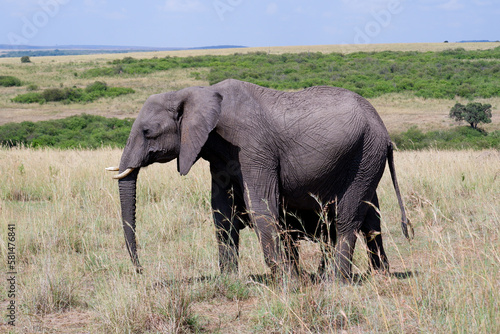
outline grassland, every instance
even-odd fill
[[[0,59],[0,74],[15,76],[27,84],[35,84],[41,89],[67,87],[85,87],[97,80],[104,81],[110,86],[132,88],[137,93],[112,99],[99,100],[92,103],[64,105],[53,103],[41,105],[21,105],[10,100],[26,91],[26,87],[0,87],[0,124],[28,120],[32,121],[61,118],[83,113],[124,118],[135,116],[146,98],[152,94],[197,85],[208,85],[207,73],[208,69],[190,68],[161,71],[145,75],[133,75],[109,77],[86,78],[79,75],[87,70],[99,67],[109,66],[108,62],[129,57],[140,59],[150,59],[154,57],[178,56],[183,57],[209,54],[214,55],[231,55],[235,53],[264,52],[272,54],[280,54],[292,52],[338,52],[342,53],[384,51],[439,51],[461,47],[467,50],[483,50],[498,47],[500,43],[452,43],[424,44],[393,44],[320,46],[203,50],[164,52],[101,55],[46,57],[34,57],[31,64],[21,64],[19,59],[15,58]],[[455,125],[447,116],[451,107],[457,102],[466,103],[466,99],[459,98],[455,101],[444,99],[426,99],[405,93],[393,93],[370,99],[384,119],[390,132],[400,132],[406,130],[413,125],[417,125],[424,130],[448,128]],[[493,104],[493,122],[485,126],[486,130],[500,130],[500,98],[494,97],[486,99],[477,99],[478,102]]]
[[[5,260],[7,224],[15,224],[18,267],[18,321],[14,333],[51,332],[77,333],[86,332],[130,333],[181,332],[197,331],[229,333],[240,332],[334,332],[373,333],[377,332],[492,333],[499,331],[500,286],[500,188],[499,153],[494,151],[472,151],[450,152],[429,151],[397,153],[395,158],[408,213],[415,226],[416,238],[410,244],[402,236],[398,222],[399,211],[389,177],[385,174],[379,189],[384,236],[393,274],[389,276],[368,276],[358,285],[342,286],[335,282],[307,283],[295,290],[278,290],[269,283],[261,251],[253,231],[246,230],[242,237],[240,275],[233,277],[218,277],[217,256],[209,203],[209,173],[206,164],[199,162],[187,177],[178,177],[174,164],[154,165],[140,172],[138,193],[138,237],[145,274],[135,274],[124,246],[120,220],[117,185],[103,169],[119,161],[121,150],[72,151],[15,149],[0,151],[0,169],[3,181],[0,187],[0,205],[2,212],[0,249]],[[318,260],[318,246],[305,241],[301,248],[305,269],[314,273]],[[367,271],[367,260],[362,243],[358,242],[354,263],[358,274]],[[0,284],[1,309],[6,305],[6,284]],[[2,260],[0,267],[6,273],[6,263]]]
[[[240,274],[229,277],[218,277],[217,251],[210,209],[208,165],[201,160],[185,178],[177,174],[175,164],[153,165],[141,171],[138,186],[138,230],[139,252],[145,271],[141,276],[135,273],[124,245],[117,185],[103,169],[118,163],[121,153],[119,149],[75,150],[17,148],[0,150],[0,270],[7,273],[7,225],[16,225],[17,285],[17,326],[13,329],[2,324],[8,301],[6,282],[0,284],[1,333],[151,333],[168,332],[249,333],[291,332],[298,333],[500,333],[500,276],[500,155],[498,150],[395,152],[398,176],[408,213],[415,227],[416,238],[409,244],[400,232],[398,206],[388,173],[382,179],[379,189],[384,238],[392,275],[363,276],[367,269],[367,256],[362,242],[358,241],[354,262],[360,283],[344,287],[335,282],[305,282],[294,289],[278,289],[271,283],[255,233],[247,228],[242,235]],[[191,74],[201,69],[176,69],[139,76],[84,78],[73,73],[101,66],[124,55],[82,56],[32,58],[33,64],[21,64],[19,59],[0,59],[0,75],[11,75],[41,88],[85,87],[96,80],[106,81],[108,85],[133,88],[136,93],[84,104],[53,103],[21,105],[10,102],[13,97],[26,92],[26,87],[0,87],[0,125],[12,121],[53,119],[84,113],[124,118],[135,117],[146,97],[154,93],[209,83]],[[379,111],[390,132],[399,132],[417,124],[420,129],[446,129],[456,125],[446,115],[457,100],[427,99],[404,93],[383,95],[370,100]],[[138,58],[263,51],[274,53],[298,52],[429,51],[460,47],[472,50],[497,47],[498,43],[451,44],[438,44],[347,46],[333,46],[194,51],[188,52],[126,54]],[[319,246],[311,242],[302,242],[301,248],[304,270],[315,273],[319,258]],[[488,131],[500,129],[499,97],[477,100],[493,105],[493,123],[483,127]]]

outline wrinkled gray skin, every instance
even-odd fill
[[[212,178],[212,207],[219,245],[219,264],[222,272],[236,271],[238,266],[239,231],[250,223],[258,235],[267,264],[275,275],[283,271],[298,271],[297,241],[305,236],[324,241],[324,254],[319,271],[325,273],[329,258],[333,258],[335,274],[343,280],[351,278],[351,264],[357,233],[362,232],[366,238],[371,267],[376,270],[388,270],[389,266],[382,241],[376,189],[388,160],[402,214],[403,233],[408,237],[406,217],[397,185],[392,156],[392,145],[384,124],[371,104],[359,95],[345,89],[329,87],[315,87],[292,93],[272,90],[238,80],[227,80],[209,87],[193,87],[174,92],[154,95],[148,98],[134,123],[120,162],[120,173],[128,168],[135,168],[134,172],[119,181],[123,223],[128,251],[136,267],[140,269],[136,248],[135,227],[136,182],[139,169],[155,162],[165,163],[177,158],[178,171],[185,176],[199,157],[209,161]]]

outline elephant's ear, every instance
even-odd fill
[[[194,164],[203,146],[206,142],[210,133],[217,125],[221,111],[221,106],[222,96],[218,93],[206,88],[198,87],[186,89],[186,96],[182,101],[180,108],[181,119],[180,124],[180,133],[181,137],[180,144],[180,149],[178,161],[178,170],[181,175],[186,175]]]

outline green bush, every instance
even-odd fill
[[[45,101],[41,93],[34,92],[30,92],[28,93],[19,95],[12,99],[12,102],[21,103],[44,103]]]
[[[267,87],[285,90],[294,90],[317,85],[337,86],[350,89],[366,97],[376,97],[384,94],[407,92],[426,98],[452,99],[459,96],[471,99],[478,97],[487,98],[500,95],[497,77],[500,70],[500,47],[488,50],[471,50],[457,49],[438,52],[403,52],[395,51],[373,52],[362,52],[347,54],[337,54],[307,53],[274,55],[261,52],[256,53],[215,56],[172,57],[145,59],[136,59],[128,57],[110,62],[108,67],[90,69],[83,73],[83,77],[91,77],[125,75],[143,75],[157,71],[162,71],[174,68],[209,69],[206,79],[213,84],[229,78],[247,81]],[[196,72],[192,72],[192,77],[199,78]]]
[[[398,149],[403,150],[418,150],[430,148],[449,150],[472,149],[480,150],[483,149],[500,149],[500,131],[494,131],[490,133],[480,130],[474,129],[470,127],[460,127],[448,130],[431,131],[424,134],[417,126],[413,126],[405,132],[397,134],[391,136]]]
[[[127,119],[123,120],[114,118],[108,118],[83,114],[79,116],[73,116],[59,120],[35,122],[12,123],[0,126],[0,145],[11,147],[22,144],[34,147],[52,147],[64,149],[80,148],[85,149],[89,149],[98,148],[102,146],[123,147],[127,141],[133,121],[132,119]]]
[[[109,88],[108,87],[106,82],[99,81],[95,81],[95,82],[86,86],[85,91],[88,93],[96,91],[105,91]]]
[[[42,97],[45,101],[55,101],[53,102],[61,101],[67,99],[68,93],[68,91],[66,90],[61,89],[57,88],[51,88],[45,90],[41,93]]]
[[[70,102],[83,103],[92,102],[103,97],[109,97],[111,98],[126,94],[134,93],[135,92],[132,88],[114,87],[108,87],[105,82],[97,81],[88,85],[85,89],[79,88],[49,88],[40,93],[31,92],[26,94],[19,95],[12,99],[13,102],[22,103],[34,103],[55,102],[72,103]]]
[[[120,87],[109,87],[104,96],[109,97],[116,97],[122,95],[133,93],[135,92],[134,90],[130,88]]]
[[[0,86],[7,87],[17,86],[21,86],[22,85],[21,81],[17,78],[12,76],[0,76]]]

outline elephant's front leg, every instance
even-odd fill
[[[277,182],[267,181],[265,180],[275,180],[275,178],[261,175],[247,179],[254,181],[250,184],[246,184],[245,195],[246,204],[249,209],[250,217],[253,223],[263,251],[265,262],[271,270],[274,278],[278,278],[279,273],[286,271],[280,245],[280,240],[278,232],[278,205],[279,199]]]
[[[233,190],[229,184],[222,184],[218,178],[212,177],[212,207],[218,245],[219,251],[219,266],[222,274],[237,273],[238,269],[239,245],[239,232],[243,225],[237,216]]]
[[[288,231],[284,230],[286,231],[281,231],[280,236],[281,242],[283,246],[283,250],[285,262],[285,268],[287,272],[291,277],[295,277],[300,278],[301,274],[300,266],[299,242],[297,233],[294,231]]]
[[[318,275],[320,278],[327,279],[331,278],[329,274],[334,267],[335,247],[337,238],[336,233],[336,228],[335,223],[333,220],[336,215],[334,208],[330,208],[330,214],[326,221],[322,222],[321,223],[320,247],[322,255],[318,269]]]

